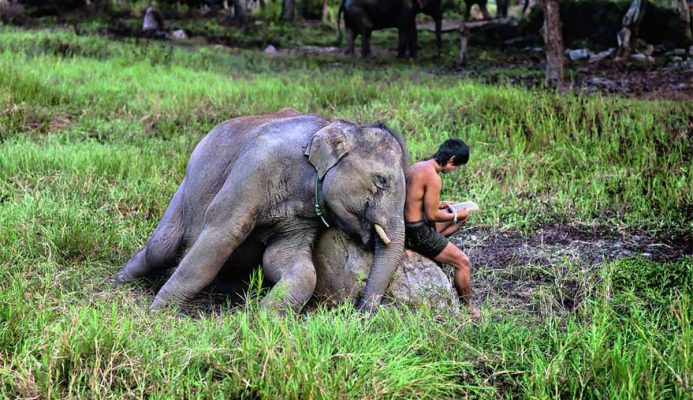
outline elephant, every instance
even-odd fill
[[[128,282],[141,276],[154,274],[178,263],[175,271],[157,293],[149,309],[155,311],[168,305],[186,303],[212,282],[222,268],[228,274],[241,276],[261,264],[264,277],[275,285],[261,302],[264,307],[281,311],[298,310],[310,299],[316,284],[316,273],[312,258],[312,249],[317,236],[329,226],[337,227],[375,249],[367,287],[357,305],[358,310],[370,313],[375,311],[403,254],[404,230],[405,169],[408,163],[408,153],[403,138],[380,123],[365,125],[339,119],[331,121],[315,115],[305,115],[293,109],[285,109],[274,113],[230,119],[216,126],[197,144],[190,157],[185,176],[158,225],[144,247],[125,263],[116,276],[116,282]]]
[[[397,28],[399,37],[398,52],[398,57],[405,57],[407,50],[412,58],[417,58],[417,31],[415,19],[416,14],[422,12],[431,16],[435,20],[437,47],[438,55],[440,55],[442,44],[441,36],[442,20],[442,0],[342,0],[338,13],[338,26],[344,13],[344,22],[348,32],[347,54],[354,54],[354,42],[357,36],[362,35],[362,56],[367,57],[371,54],[370,41],[372,31],[389,28]]]

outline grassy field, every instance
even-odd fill
[[[495,230],[530,232],[546,224],[570,225],[619,234],[637,234],[664,240],[690,240],[693,229],[693,143],[690,134],[693,106],[690,102],[646,101],[520,88],[505,84],[489,86],[447,74],[432,74],[410,62],[386,64],[333,56],[306,57],[299,54],[270,57],[257,52],[206,47],[176,47],[160,42],[113,41],[56,30],[24,31],[0,27],[0,390],[6,398],[363,398],[691,398],[693,392],[693,258],[685,257],[666,263],[635,257],[604,264],[596,275],[582,275],[567,261],[562,267],[580,278],[587,294],[575,310],[525,313],[482,305],[484,319],[476,324],[464,315],[433,315],[427,310],[386,309],[367,321],[348,305],[280,319],[257,308],[260,290],[253,290],[246,307],[221,306],[192,318],[170,313],[151,315],[146,311],[154,295],[151,285],[113,286],[117,269],[147,240],[183,176],[189,153],[206,132],[224,119],[290,107],[306,112],[367,122],[381,121],[406,136],[413,161],[429,156],[446,137],[461,136],[472,148],[470,163],[458,173],[445,177],[445,198],[473,198],[485,209],[469,223]]]

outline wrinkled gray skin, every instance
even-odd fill
[[[144,248],[134,255],[118,273],[117,281],[124,282],[174,266],[182,255],[178,268],[157,294],[150,308],[156,310],[169,304],[187,302],[210,284],[223,267],[226,275],[245,274],[261,260],[264,276],[275,284],[262,305],[280,310],[299,309],[312,295],[317,281],[312,257],[312,248],[315,238],[325,228],[314,209],[316,171],[322,180],[318,188],[322,209],[327,210],[329,223],[359,238],[364,244],[374,242],[374,263],[364,295],[358,304],[359,309],[371,312],[379,302],[402,255],[404,238],[403,207],[405,192],[404,168],[407,164],[406,148],[401,139],[381,125],[360,126],[341,120],[331,122],[317,116],[303,115],[294,110],[283,110],[273,114],[233,119],[218,125],[198,144],[191,156],[185,177],[158,226]],[[392,242],[386,246],[374,232],[374,223],[382,226]]]

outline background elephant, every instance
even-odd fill
[[[415,20],[415,15],[420,12],[426,13],[434,19],[436,26],[436,35],[438,54],[441,50],[441,37],[442,9],[441,0],[342,0],[338,14],[338,26],[341,19],[341,14],[344,13],[344,20],[347,31],[347,54],[354,54],[354,41],[360,34],[362,39],[362,56],[367,56],[371,54],[370,41],[372,31],[389,28],[397,28],[399,37],[398,50],[398,57],[404,57],[408,49],[410,57],[417,58],[417,32]]]
[[[365,292],[359,303],[359,309],[369,311],[379,302],[402,255],[404,238],[403,208],[405,193],[404,170],[408,162],[406,148],[401,138],[381,124],[362,126],[344,120],[328,121],[318,116],[303,115],[294,110],[283,110],[273,114],[232,119],[217,126],[201,140],[191,155],[185,177],[164,215],[145,247],[134,255],[118,273],[117,280],[123,282],[173,266],[182,255],[177,269],[156,295],[150,309],[156,310],[172,302],[186,302],[211,283],[221,269],[242,274],[262,261],[264,276],[276,284],[262,303],[270,307],[298,309],[312,296],[316,282],[316,274],[312,258],[313,241],[325,227],[320,215],[329,223],[359,238],[362,243],[374,245],[374,263]]]

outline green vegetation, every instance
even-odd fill
[[[540,313],[484,308],[485,320],[473,324],[465,315],[437,317],[426,311],[387,309],[366,321],[348,305],[280,319],[258,310],[255,291],[244,309],[226,305],[191,319],[170,313],[151,315],[146,311],[153,295],[151,284],[115,287],[111,278],[126,259],[147,240],[182,178],[189,154],[202,136],[217,123],[232,117],[292,107],[302,111],[366,122],[383,121],[406,137],[413,160],[427,156],[448,136],[462,136],[473,149],[469,166],[446,178],[444,197],[474,199],[485,209],[469,223],[493,228],[529,231],[545,223],[571,224],[674,238],[692,234],[693,145],[686,133],[693,116],[691,102],[647,101],[518,88],[508,84],[487,86],[452,75],[435,75],[410,63],[365,62],[337,56],[268,55],[208,47],[184,48],[157,42],[112,41],[55,30],[23,31],[0,27],[0,329],[0,389],[5,397],[84,398],[388,397],[573,398],[687,398],[693,389],[693,258],[662,265],[639,257],[617,261],[602,268],[598,276],[585,277],[585,299],[573,309]]]

